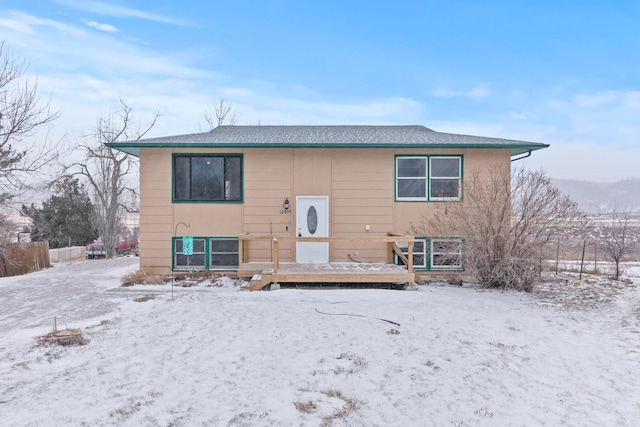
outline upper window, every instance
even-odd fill
[[[174,201],[202,201],[206,202],[229,201],[242,201],[242,157],[237,155],[229,156],[189,156],[175,155],[173,168],[174,174],[174,192],[173,197]]]
[[[396,200],[432,201],[451,200],[460,200],[461,194],[461,182],[462,158],[458,156],[414,156],[402,157],[398,156],[396,160]]]

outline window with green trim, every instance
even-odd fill
[[[185,255],[183,251],[183,238],[174,238],[174,253],[173,264],[175,270],[202,270],[206,269],[206,239],[202,238],[193,238],[193,253],[190,255]]]
[[[210,258],[209,269],[214,270],[222,270],[237,269],[238,265],[238,251],[239,249],[238,240],[234,238],[210,238]]]
[[[413,267],[417,269],[426,269],[426,246],[426,239],[415,239],[413,245],[412,251],[413,261]],[[408,242],[398,242],[398,246],[399,248],[405,256],[408,256]],[[404,261],[396,256],[396,263],[404,266]]]
[[[179,202],[185,201],[208,202],[235,202],[242,201],[242,157],[237,155],[173,155],[173,181],[174,185],[173,200]]]
[[[453,270],[463,270],[463,239],[459,238],[440,238],[416,237],[413,246],[413,265],[416,270],[434,270],[438,271]],[[398,242],[398,247],[406,257],[408,253],[408,244],[403,242]],[[405,265],[401,258],[395,255],[395,263],[401,265]]]
[[[430,244],[430,265],[432,270],[460,270],[463,268],[462,259],[462,239],[458,238],[432,238]]]
[[[195,271],[210,270],[236,270],[238,266],[239,247],[237,238],[233,237],[193,237],[193,251],[191,255],[185,255],[184,236],[173,238],[173,270]]]
[[[396,156],[396,200],[403,201],[436,201],[461,200],[462,156]]]

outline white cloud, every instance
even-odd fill
[[[608,91],[591,94],[579,94],[575,96],[574,101],[575,105],[581,108],[594,108],[602,106],[614,102],[618,97],[618,93],[611,91]]]
[[[105,24],[96,22],[97,21],[91,21],[83,20],[81,21],[87,25],[87,26],[92,27],[101,31],[109,32],[110,33],[114,33],[119,32],[119,29],[109,24]]]
[[[36,32],[34,27],[46,27],[54,29],[61,32],[72,34],[76,36],[80,36],[84,34],[82,30],[55,20],[38,18],[32,15],[21,12],[9,12],[9,18],[0,19],[0,24],[10,29],[26,34],[33,34]]]
[[[18,19],[2,18],[0,21],[0,26],[4,27],[8,29],[27,34],[32,34],[33,30],[30,25]]]
[[[544,169],[552,178],[590,180],[591,181],[615,181],[621,179],[633,177],[640,177],[640,172],[632,159],[640,159],[640,147],[620,147],[616,149],[604,145],[592,144],[577,139],[552,142],[549,148],[533,152],[531,157],[521,161],[529,169]]]
[[[116,17],[135,18],[152,21],[175,25],[189,25],[188,21],[140,10],[112,4],[100,1],[82,0],[54,0],[58,3],[73,8],[96,14]]]
[[[623,103],[624,108],[633,109],[640,109],[640,91],[631,91],[624,94]]]
[[[518,112],[512,111],[507,113],[507,117],[511,119],[520,120],[530,120],[538,118],[535,115],[528,111],[524,111]]]
[[[458,97],[462,97],[478,99],[487,97],[492,94],[491,90],[484,86],[477,86],[468,90],[453,90],[447,86],[438,86],[431,90],[430,94],[435,97],[449,98]]]

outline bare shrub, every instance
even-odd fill
[[[483,174],[476,173],[464,180],[464,202],[444,202],[435,215],[422,217],[418,223],[412,226],[411,233],[418,235],[434,235],[440,237],[451,236],[453,232],[464,240],[465,269],[483,286],[527,291],[531,291],[539,278],[543,249],[550,241],[563,233],[563,226],[570,223],[574,229],[586,225],[586,217],[579,209],[577,204],[561,192],[542,171],[531,171],[516,169],[513,173],[506,168],[492,167],[489,173]]]
[[[63,346],[79,346],[86,345],[88,341],[83,337],[82,332],[78,329],[66,329],[62,330],[53,331],[45,335],[38,338],[38,340],[42,345],[53,344]]]
[[[597,235],[598,245],[603,249],[605,254],[614,262],[614,279],[618,280],[621,274],[620,263],[625,256],[630,255],[637,250],[640,243],[640,232],[638,229],[637,220],[633,219],[631,213],[627,212],[617,212],[614,210],[609,218],[599,221],[596,227],[594,227],[593,233]]]

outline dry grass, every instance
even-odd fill
[[[294,405],[296,409],[300,412],[304,413],[308,413],[308,414],[316,412],[317,408],[317,404],[310,400],[306,402],[294,402]]]
[[[43,345],[49,345],[53,344],[63,346],[79,346],[86,345],[88,342],[83,336],[81,331],[78,329],[65,329],[51,332],[45,335],[38,338],[38,341]]]
[[[233,274],[222,272],[178,272],[173,275],[150,274],[141,270],[135,272],[123,277],[121,285],[124,287],[136,285],[163,285],[174,280],[176,286],[185,287],[197,286],[198,284],[209,281],[213,283],[218,279],[225,276],[234,278]]]
[[[152,274],[145,273],[142,269],[130,274],[123,277],[121,285],[122,287],[132,286],[137,284],[154,285],[161,285],[166,283],[172,279],[164,275]]]
[[[321,426],[331,426],[335,420],[344,420],[364,406],[365,402],[355,398],[344,395],[340,390],[334,389],[327,389],[318,392],[328,398],[336,399],[344,403],[329,414],[322,417]],[[316,413],[321,405],[313,400],[309,400],[305,401],[300,401],[292,402],[297,410],[302,413],[311,414]],[[299,390],[303,392],[313,392],[309,389],[305,388]]]
[[[346,396],[339,390],[333,389],[329,389],[320,392],[328,397],[341,400],[345,403],[342,407],[337,409],[331,414],[322,418],[322,426],[330,426],[334,420],[347,418],[352,413],[357,411],[363,407],[364,403],[358,399]]]

